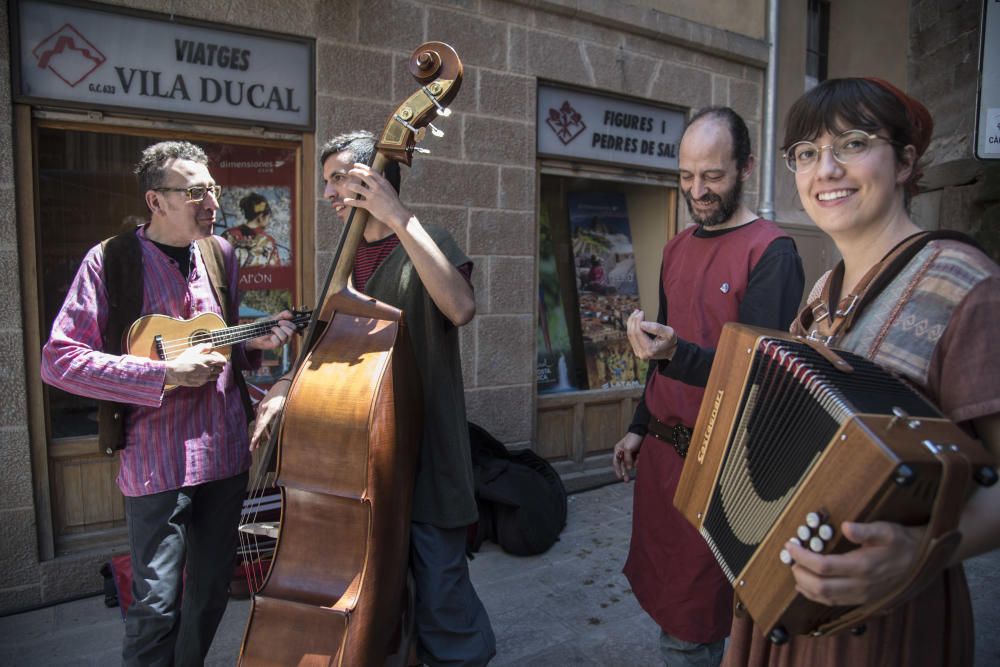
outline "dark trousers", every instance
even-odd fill
[[[466,528],[442,529],[428,524],[413,522],[411,526],[410,564],[416,588],[416,610],[415,619],[418,642],[418,656],[422,662],[432,666],[446,665],[485,666],[496,653],[495,639],[488,615],[470,580],[466,552]]]
[[[122,653],[124,665],[148,667],[176,665],[182,667],[202,665],[227,604],[238,538],[237,529],[248,477],[245,472],[234,477],[147,496],[124,498],[133,573],[132,586],[133,602],[128,611]]]

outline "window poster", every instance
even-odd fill
[[[296,292],[295,257],[293,241],[296,215],[296,152],[294,148],[279,148],[220,144],[204,146],[209,154],[211,174],[222,188],[216,220],[216,233],[229,241],[233,245],[239,266],[240,323],[249,322],[292,308]],[[247,381],[263,390],[287,371],[293,361],[289,345],[274,351],[265,351],[260,369],[247,373]]]
[[[634,355],[627,338],[626,325],[629,315],[640,306],[634,254],[624,193],[606,192],[580,192],[567,194],[567,201],[583,341],[589,388],[632,387],[641,386],[645,379],[646,364]]]
[[[571,379],[575,377],[571,341],[568,329],[552,236],[550,221],[546,207],[542,206],[540,211],[539,262],[539,304],[538,313],[536,382],[539,393],[566,391],[576,389]]]

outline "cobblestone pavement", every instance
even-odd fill
[[[496,667],[521,666],[605,665],[626,667],[656,664],[657,627],[638,606],[620,570],[627,551],[630,531],[632,485],[615,484],[569,497],[569,520],[559,542],[545,555],[525,558],[510,556],[488,543],[470,564],[473,579],[490,615],[498,641],[498,655],[491,664]],[[0,666],[104,667],[118,664],[123,626],[118,610],[105,608],[102,597],[92,597],[0,619]],[[967,566],[977,619],[977,667],[1000,665],[1000,647],[996,640],[1000,626],[1000,552],[973,560]],[[235,600],[230,603],[207,662],[210,667],[235,665],[250,602]],[[95,589],[100,583],[95,572]]]

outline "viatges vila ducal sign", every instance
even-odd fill
[[[537,137],[539,154],[568,158],[578,158],[622,165],[633,168],[644,167],[666,170],[678,169],[677,151],[685,120],[684,113],[656,106],[554,86],[543,85],[538,88]]]
[[[209,22],[185,22],[180,19],[123,12],[112,7],[23,0],[17,6],[18,65],[15,80],[15,94],[19,100],[61,102],[94,109],[123,108],[170,116],[205,116],[264,126],[313,129],[314,48],[310,40],[205,27]]]

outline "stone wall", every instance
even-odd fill
[[[979,161],[975,159],[975,106],[977,91],[979,46],[983,3],[979,0],[914,0],[911,5],[909,83],[910,93],[927,106],[935,122],[934,136],[925,158],[924,193],[914,199],[913,210],[915,220],[923,227],[958,230],[968,233],[983,245],[993,258],[1000,261],[1000,161]]]
[[[466,66],[462,89],[453,106],[455,114],[439,123],[448,136],[425,144],[434,153],[417,157],[403,179],[403,199],[422,220],[447,227],[475,262],[474,280],[478,314],[461,333],[468,415],[511,446],[530,446],[534,431],[534,378],[536,215],[535,99],[539,81],[560,83],[689,108],[713,104],[731,105],[749,121],[754,145],[759,146],[766,46],[756,39],[625,3],[567,0],[336,0],[107,0],[110,4],[317,39],[316,148],[335,133],[361,128],[379,130],[394,107],[416,88],[404,65],[412,48],[426,39],[446,41],[455,47]],[[100,584],[95,572],[113,549],[40,561],[37,543],[27,422],[19,284],[7,30],[0,31],[0,249],[0,275],[12,288],[0,333],[8,391],[0,409],[0,484],[5,488],[0,503],[0,612],[96,592]],[[319,282],[330,265],[340,228],[316,181],[316,274]],[[756,199],[757,180],[747,189],[751,203]],[[0,3],[6,20],[7,3]]]

